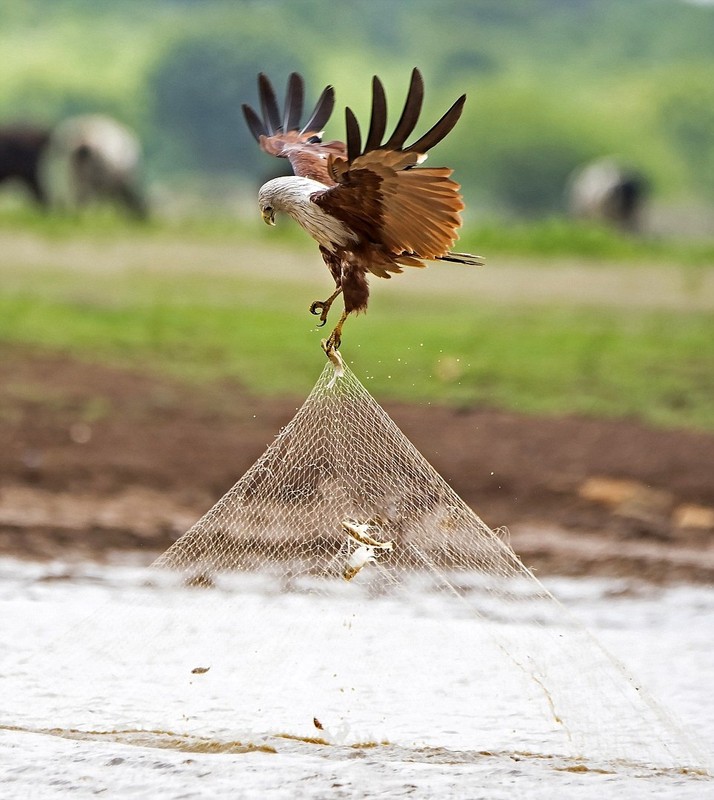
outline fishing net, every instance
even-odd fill
[[[91,635],[76,626],[35,658],[36,670],[18,670],[25,699],[31,690],[41,699],[31,704],[13,698],[11,717],[36,726],[51,724],[86,734],[175,731],[207,741],[267,743],[275,736],[344,746],[366,744],[528,754],[673,769],[702,767],[704,760],[680,729],[608,653],[566,611],[516,557],[505,535],[486,526],[412,445],[348,368],[328,363],[303,406],[238,483],[159,558],[131,604],[118,599],[97,609]]]

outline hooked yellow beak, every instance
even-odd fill
[[[275,213],[273,209],[265,209],[261,211],[262,218],[265,223],[271,226],[275,226]]]

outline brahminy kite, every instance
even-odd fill
[[[461,115],[466,95],[462,95],[432,128],[410,145],[404,145],[417,123],[423,100],[424,85],[420,71],[414,68],[403,111],[392,135],[382,144],[387,124],[387,107],[384,89],[379,77],[373,77],[371,119],[364,148],[357,119],[350,108],[346,108],[346,142],[322,140],[323,130],[334,108],[334,88],[326,86],[308,120],[301,126],[304,86],[300,74],[290,74],[282,116],[270,81],[262,72],[258,78],[261,115],[244,103],[242,107],[249,128],[264,152],[289,160],[295,175],[271,179],[259,189],[259,206],[264,222],[274,226],[276,212],[286,212],[316,240],[324,260],[335,281],[336,291],[325,301],[314,301],[310,308],[324,326],[333,301],[342,292],[345,310],[324,346],[327,353],[340,347],[342,327],[349,313],[367,310],[369,294],[367,272],[386,279],[403,271],[403,266],[424,267],[424,261],[448,261],[470,265],[483,265],[481,257],[451,251],[461,224],[460,212],[464,207],[458,184],[451,179],[452,170],[445,167],[419,167],[428,151],[450,132]]]

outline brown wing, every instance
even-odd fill
[[[245,103],[242,107],[247,124],[254,137],[264,151],[275,156],[289,159],[296,175],[316,180],[328,186],[333,186],[336,182],[327,169],[329,156],[342,157],[346,155],[345,145],[337,141],[322,143],[322,129],[331,115],[334,105],[334,88],[328,85],[320,96],[312,113],[304,125],[300,123],[303,108],[304,82],[300,74],[292,73],[289,78],[283,114],[279,110],[274,89],[267,76],[262,73],[258,77],[258,86],[261,114]]]
[[[369,241],[381,244],[392,254],[410,254],[419,258],[432,259],[446,255],[456,238],[461,221],[459,212],[464,208],[458,184],[450,179],[452,170],[445,168],[416,168],[427,152],[450,132],[460,117],[466,97],[462,95],[430,130],[409,146],[403,146],[417,124],[423,100],[423,80],[419,71],[414,68],[404,108],[393,133],[385,143],[381,144],[386,127],[386,101],[382,85],[376,75],[373,80],[373,98],[370,126],[365,146],[362,150],[360,128],[350,108],[346,109],[347,137],[347,157],[333,155],[328,160],[329,171],[337,185],[312,198],[321,208],[343,221],[356,233]]]

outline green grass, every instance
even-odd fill
[[[653,238],[630,236],[605,227],[555,217],[541,221],[510,223],[466,223],[455,248],[492,257],[501,255],[518,256],[542,262],[555,258],[573,258],[594,264],[611,261],[626,263],[686,267],[714,267],[714,239]],[[110,208],[97,208],[81,215],[45,214],[24,202],[14,202],[5,198],[0,204],[0,231],[28,232],[43,238],[63,240],[84,238],[112,240],[129,236],[143,238],[175,238],[242,243],[247,238],[272,244],[278,241],[303,249],[314,249],[313,244],[298,227],[286,220],[273,229],[257,224],[258,215],[246,218],[215,210],[202,216],[171,218],[154,217],[147,223],[136,223]]]
[[[511,307],[475,305],[472,300],[438,299],[394,292],[376,294],[368,316],[348,320],[342,354],[377,398],[453,404],[466,407],[478,404],[540,414],[576,413],[597,416],[637,418],[652,424],[714,430],[714,314],[550,307]],[[202,275],[137,269],[114,272],[61,271],[50,268],[25,274],[7,272],[0,289],[0,342],[67,352],[84,359],[163,372],[191,381],[234,379],[259,394],[305,395],[325,361],[318,342],[323,334],[305,310],[313,290],[297,281],[256,280],[229,274]]]
[[[612,260],[627,262],[688,266],[714,266],[714,239],[661,238],[634,236],[619,232],[608,227],[570,221],[564,218],[556,217],[540,221],[508,224],[500,223],[467,226],[458,246],[487,253],[504,253],[535,258],[574,257],[593,262]]]
[[[246,218],[224,211],[206,208],[205,213],[173,217],[152,216],[148,221],[135,221],[110,206],[94,207],[80,213],[46,213],[27,203],[24,197],[8,195],[0,198],[0,232],[30,234],[44,240],[71,241],[103,241],[110,242],[129,238],[160,241],[179,238],[184,240],[232,243],[241,243],[249,239],[258,242],[289,242],[292,247],[314,250],[314,245],[297,226],[286,220],[272,229],[260,222],[256,201],[254,215]]]

